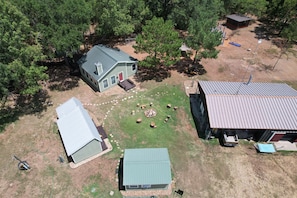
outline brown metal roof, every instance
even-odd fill
[[[207,109],[211,128],[260,129],[289,130],[297,130],[297,91],[293,89],[286,84],[278,83],[251,83],[247,85],[237,82],[226,82],[204,81],[200,81],[199,84],[206,96]]]

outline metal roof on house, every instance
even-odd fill
[[[82,107],[82,104],[81,103],[77,98],[73,97],[72,98],[63,104],[56,108],[56,113],[57,111],[58,118],[62,118],[62,117],[67,115],[73,111],[73,109],[79,106],[80,107]]]
[[[266,96],[297,96],[297,91],[288,85],[284,83],[259,83],[253,82],[249,83],[235,82],[210,81],[199,81],[199,84],[203,90],[204,93],[208,95],[245,95]]]
[[[130,185],[144,185],[165,184],[170,184],[172,180],[171,176],[171,172],[170,161],[168,152],[167,148],[143,148],[139,149],[125,149],[123,167],[123,186]]]
[[[227,15],[226,17],[235,21],[240,22],[248,21],[252,20],[252,19],[246,16],[234,14],[230,15]]]
[[[124,52],[117,48],[112,48],[102,45],[96,45],[81,58],[78,62],[84,70],[88,72],[93,78],[93,79],[98,80],[102,79],[106,74],[107,73],[117,65],[117,63],[133,63],[138,61]],[[95,64],[99,62],[102,64],[102,73],[98,75],[96,73],[96,66]]]
[[[57,113],[59,118],[57,121],[58,128],[67,154],[69,156],[76,152],[90,142],[95,139],[101,142],[103,141],[100,136],[94,123],[88,113],[83,107],[79,100],[73,97],[69,100],[63,104],[59,106],[56,110]],[[61,117],[58,115],[63,115]]]
[[[212,128],[241,129],[263,129],[286,130],[297,130],[297,91],[285,84],[277,83],[250,83],[247,85],[240,85],[243,83],[231,82],[198,81],[205,95],[210,126]]]

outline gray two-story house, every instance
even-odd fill
[[[137,70],[137,59],[134,58],[117,48],[113,48],[102,45],[96,45],[89,51],[84,55],[82,57],[78,62],[80,70],[82,77],[93,89],[97,91],[102,92],[114,86],[127,79],[131,76],[135,74]]]

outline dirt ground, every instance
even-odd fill
[[[95,107],[90,104],[102,104],[102,113],[95,116],[103,122],[110,101],[122,98],[130,94],[118,87],[113,88],[103,93],[95,92],[82,81],[78,79],[77,86],[69,90],[61,91],[49,91],[53,105],[40,114],[23,116],[0,134],[0,154],[1,158],[0,183],[0,197],[43,197],[51,197],[55,194],[59,197],[89,197],[81,194],[84,185],[89,182],[92,175],[98,174],[110,184],[112,189],[117,189],[117,182],[115,172],[118,161],[109,156],[96,159],[76,169],[70,169],[67,165],[58,163],[58,156],[66,156],[54,122],[56,118],[55,108],[73,96],[77,97],[91,113]],[[174,176],[173,188],[184,190],[184,198],[210,197],[293,197],[297,190],[297,176],[294,168],[297,163],[297,155],[293,153],[286,154],[264,155],[255,152],[254,147],[248,143],[240,145],[234,148],[226,148],[206,143],[198,138],[196,130],[191,126],[186,115],[181,114],[180,118],[184,123],[179,130],[185,131],[192,137],[192,141],[187,144],[189,150],[183,154],[186,158],[178,165],[172,165]],[[237,31],[226,30],[228,39],[217,49],[221,50],[218,59],[208,59],[201,62],[207,72],[205,75],[190,77],[176,71],[171,71],[171,77],[159,82],[152,81],[138,82],[135,91],[142,91],[150,87],[163,83],[180,85],[186,82],[185,89],[190,88],[196,80],[247,81],[251,74],[253,82],[289,82],[296,83],[297,69],[296,47],[287,54],[282,56],[273,70],[271,69],[277,61],[280,50],[272,43],[273,39],[268,40],[262,39],[261,44],[255,35],[254,30],[260,23],[255,23],[248,27]],[[32,170],[26,173],[17,171],[17,162],[13,159],[13,155],[26,160],[31,164]],[[119,48],[136,58],[140,60],[144,58],[146,54],[136,54],[132,47],[134,43],[118,44]],[[228,43],[231,41],[240,43],[242,47],[236,47]]]

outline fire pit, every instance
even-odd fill
[[[156,116],[157,112],[153,109],[149,109],[144,112],[145,116],[149,118],[152,117]]]

